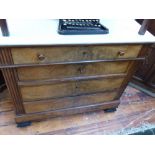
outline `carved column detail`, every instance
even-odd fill
[[[22,103],[22,98],[19,88],[17,84],[17,79],[18,81],[16,70],[15,68],[4,68],[6,69],[1,69],[8,89],[13,102],[15,106],[16,112],[16,114],[24,114],[25,112],[24,107]],[[7,65],[9,64],[13,64],[13,61],[11,53],[11,49],[9,48],[1,48],[0,51],[0,62],[2,65],[7,64]]]

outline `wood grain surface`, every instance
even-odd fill
[[[18,73],[18,77],[20,81],[33,80],[52,79],[69,77],[84,76],[100,75],[107,74],[111,74],[124,73],[126,72],[130,62],[128,61],[124,62],[109,62],[85,64],[63,65],[56,65],[40,67],[31,67],[19,68],[17,69]]]
[[[54,99],[40,101],[24,102],[24,106],[26,113],[40,112],[45,111],[60,109],[67,108],[76,107],[82,106],[95,104],[114,100],[115,97],[117,92],[116,91],[118,90],[113,90],[115,91],[109,91],[102,93],[90,94],[86,95],[82,95],[73,97],[69,97]]]
[[[40,120],[41,119],[46,118],[86,112],[104,109],[117,108],[120,96],[124,90],[132,74],[136,67],[135,64],[140,60],[145,59],[138,54],[140,53],[141,45],[128,45],[92,45],[86,46],[82,45],[74,46],[64,46],[42,47],[29,47],[8,48],[4,49],[6,52],[4,56],[10,58],[1,66],[2,70],[8,70],[8,75],[5,75],[7,81],[11,86],[9,91],[15,100],[15,105],[22,105],[16,107],[18,112],[19,108],[23,109],[22,113],[18,113],[16,117],[16,122]],[[14,83],[10,82],[14,76]],[[14,95],[12,89],[17,90]],[[10,74],[12,70],[14,74]]]
[[[29,86],[20,86],[21,93],[24,101],[47,99],[54,98],[63,97],[80,95],[85,94],[101,92],[115,89],[120,87],[124,79],[125,78],[118,78],[116,77],[115,79],[111,78],[96,80],[78,81],[72,82],[58,83],[45,85]]]
[[[14,62],[14,64],[33,63],[38,63],[66,61],[75,61],[88,60],[92,60],[118,58],[133,58],[137,57],[138,54],[141,47],[141,45],[113,45],[97,46],[93,45],[95,46],[79,46],[57,47],[53,47],[25,48],[12,48],[12,54]],[[120,54],[123,50],[124,54]]]

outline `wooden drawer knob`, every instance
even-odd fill
[[[120,56],[124,56],[125,54],[125,52],[123,51],[119,51],[118,54]]]
[[[38,54],[38,56],[37,54],[38,60],[43,61],[45,58],[46,57],[42,54]]]

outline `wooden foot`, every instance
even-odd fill
[[[116,110],[116,108],[112,108],[108,109],[106,109],[103,111],[107,113],[111,112],[115,112]]]
[[[17,123],[17,127],[22,128],[22,127],[26,127],[31,125],[31,123],[32,122],[29,121],[25,122]]]

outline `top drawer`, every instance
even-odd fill
[[[12,48],[12,55],[14,63],[15,64],[37,63],[59,62],[70,61],[90,60],[108,59],[127,58],[134,58],[138,56],[139,51],[141,47],[141,45],[103,45],[105,46],[98,45],[94,45],[92,46],[64,46],[54,47],[56,46],[50,47],[42,47],[22,48]]]

